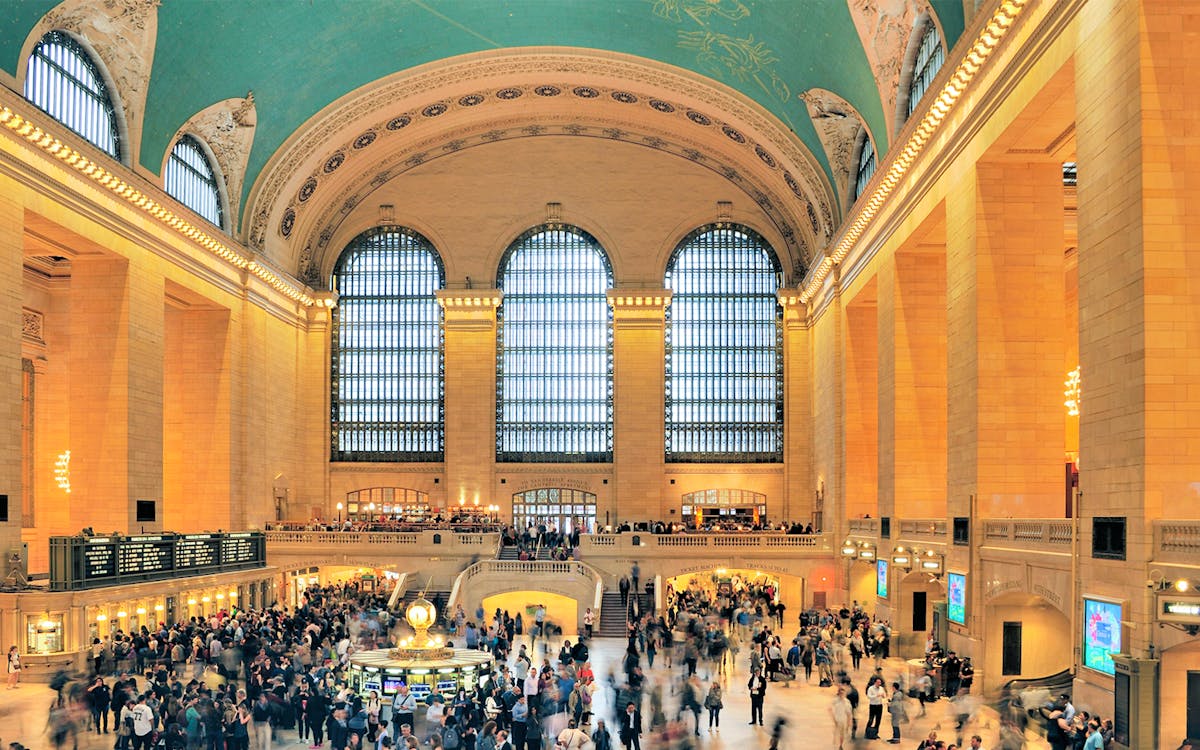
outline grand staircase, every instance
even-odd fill
[[[615,637],[624,638],[627,634],[627,617],[629,601],[624,608],[621,602],[620,592],[605,591],[602,598],[602,606],[600,622],[595,634],[600,637]],[[652,596],[643,592],[639,596],[640,609],[643,613],[650,612],[653,606]]]

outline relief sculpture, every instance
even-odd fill
[[[125,148],[133,151],[129,155],[134,163],[138,160],[136,151],[141,141],[141,130],[156,39],[158,0],[68,0],[46,13],[33,32],[38,38],[53,30],[66,30],[85,40],[102,62],[113,82],[126,122]]]
[[[857,111],[839,96],[825,89],[815,88],[802,93],[800,97],[805,103],[817,133],[826,152],[834,177],[836,194],[844,200],[848,194],[852,177],[854,173],[853,154],[855,143],[863,126]]]
[[[922,0],[847,0],[848,7],[874,75],[879,92],[888,133],[894,133],[897,127],[896,118],[897,96],[905,52],[917,18],[928,10],[928,4]]]
[[[256,125],[256,112],[252,91],[244,98],[231,98],[216,103],[193,115],[183,127],[180,133],[192,133],[204,141],[210,148],[225,182],[227,193],[229,212],[235,227],[239,211],[243,184]]]

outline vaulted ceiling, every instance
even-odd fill
[[[348,212],[366,190],[439,154],[518,135],[590,135],[638,142],[706,165],[742,187],[786,233],[803,224],[797,243],[813,247],[828,239],[845,206],[845,154],[830,156],[828,108],[864,124],[881,152],[897,130],[895,88],[916,19],[928,12],[951,48],[964,28],[963,0],[741,0],[260,0],[241,2],[194,0],[113,0],[97,3],[20,0],[0,7],[0,66],[17,88],[30,47],[49,26],[77,23],[83,36],[107,37],[110,47],[140,49],[127,64],[144,69],[118,81],[130,107],[141,108],[129,131],[137,165],[158,176],[165,156],[181,129],[224,118],[250,124],[238,177],[229,183],[239,233],[256,248],[306,232],[318,239],[336,211]],[[407,132],[408,143],[372,150],[349,177],[332,173],[366,147],[412,124],[424,124]],[[108,18],[83,18],[80,7],[107,7]],[[320,210],[304,206],[316,191],[329,198]],[[780,207],[799,198],[803,209]],[[441,136],[433,138],[435,116]]]

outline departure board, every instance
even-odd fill
[[[265,566],[265,538],[262,532],[182,534],[163,532],[158,534],[58,537],[51,537],[51,591],[76,590],[128,583],[230,571]]]
[[[200,535],[185,535],[178,538],[175,544],[175,569],[182,570],[193,568],[208,568],[221,562],[222,538],[215,534],[202,534]]]

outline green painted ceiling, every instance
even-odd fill
[[[297,128],[332,101],[373,80],[431,61],[466,53],[522,46],[557,46],[605,49],[655,60],[704,74],[742,92],[783,121],[828,170],[825,155],[799,94],[812,87],[828,88],[845,98],[865,116],[877,137],[885,132],[882,105],[845,0],[164,0],[158,11],[158,32],[141,147],[142,165],[156,174],[173,133],[193,114],[217,101],[254,92],[258,123],[245,186],[247,192],[270,157]],[[36,22],[56,4],[55,0],[9,0],[0,11],[0,62],[11,75],[16,73],[21,47]],[[962,0],[932,0],[951,47],[963,30]]]

